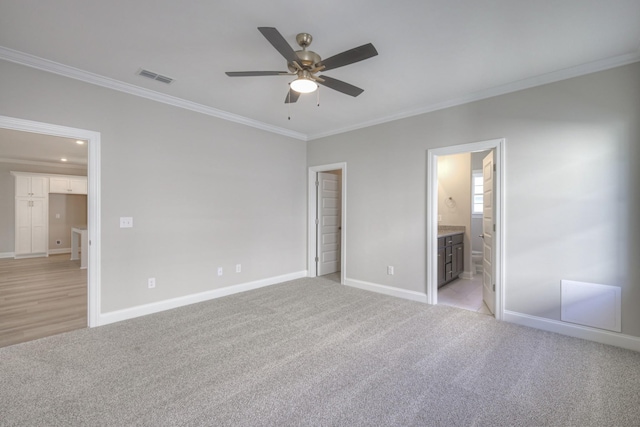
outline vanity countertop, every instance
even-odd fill
[[[438,228],[438,237],[445,237],[457,234],[464,233],[466,230],[465,226],[455,226],[439,225]]]

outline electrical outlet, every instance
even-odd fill
[[[131,217],[120,217],[120,228],[132,228],[133,226],[133,218]]]
[[[155,288],[156,284],[156,279],[154,278],[149,278],[148,281],[148,288],[150,289]]]
[[[387,274],[390,275],[394,275],[394,267],[392,266],[388,266],[387,269]]]
[[[241,268],[241,264],[236,264],[236,270],[235,268],[236,273],[240,273],[242,271]]]
[[[222,267],[218,267],[217,271],[217,275],[220,276],[224,275],[223,274],[223,269]]]

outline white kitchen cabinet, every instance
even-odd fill
[[[16,179],[15,184],[15,257],[38,255],[48,255],[48,192],[49,178],[45,176],[12,172]]]
[[[26,198],[20,197],[16,199],[16,225],[15,248],[15,257],[19,256],[39,254],[46,255],[48,251],[47,247],[48,239],[48,200],[45,198]]]
[[[48,184],[49,180],[46,176],[28,175],[13,173],[16,178],[16,188],[15,197],[24,197],[45,198],[49,191]]]
[[[65,176],[50,176],[49,192],[52,193],[75,194],[87,194],[87,177],[77,176],[79,177]]]

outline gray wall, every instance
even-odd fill
[[[506,137],[506,228],[505,281],[507,310],[555,320],[560,320],[560,279],[567,279],[620,286],[622,290],[622,333],[640,337],[640,270],[638,262],[640,258],[640,129],[640,63],[610,70],[313,141],[308,143],[308,166],[347,161],[347,278],[421,292],[426,291],[426,149]],[[386,265],[395,265],[395,276],[386,275]]]
[[[49,250],[65,250],[71,248],[71,228],[78,226],[87,226],[87,195],[58,194],[52,193],[49,197]]]
[[[0,60],[0,114],[13,117],[101,132],[101,258],[102,313],[229,286],[306,270],[306,147],[304,142],[40,71]],[[119,229],[119,216],[133,216],[134,229]],[[147,289],[148,277],[156,277],[156,289]],[[234,265],[242,263],[242,273],[235,273]],[[216,276],[217,267],[224,267],[224,276]]]
[[[299,141],[6,62],[0,60],[0,114],[101,132],[102,313],[306,269],[305,152],[308,165],[348,162],[347,277],[424,293],[426,278],[426,149],[506,137],[506,310],[559,320],[559,283],[562,278],[621,286],[622,290],[622,332],[640,337],[640,274],[637,262],[640,257],[640,192],[636,189],[640,178],[640,63],[318,140],[305,144]],[[118,227],[119,216],[134,216],[134,229],[122,229]],[[147,290],[147,277],[157,278],[157,288]],[[234,264],[243,263],[242,274],[231,273]],[[214,274],[217,266],[225,267],[225,275],[219,278]],[[386,275],[386,265],[395,265],[395,275]]]
[[[75,168],[68,168],[53,166],[35,165],[0,162],[0,254],[4,253],[9,254],[14,252],[15,242],[15,178],[9,172],[14,171],[60,174],[69,175],[81,175],[86,176],[86,171]],[[3,153],[0,153],[1,158]]]

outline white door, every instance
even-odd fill
[[[47,253],[48,225],[48,206],[45,199],[35,199],[16,198],[16,225],[15,254]]]
[[[31,200],[23,198],[15,198],[16,207],[15,250],[15,254],[27,254],[32,252],[32,239],[31,216]]]
[[[47,253],[48,237],[48,205],[45,201],[45,199],[33,199],[31,203],[31,253]]]
[[[495,296],[494,277],[495,273],[494,256],[494,226],[495,222],[494,209],[494,181],[493,179],[494,171],[493,150],[483,160],[483,261],[483,299],[492,314],[495,312]]]
[[[320,276],[340,271],[340,266],[341,252],[340,248],[341,240],[341,179],[340,175],[330,173],[320,172],[317,175],[317,248],[316,255],[317,275]]]

